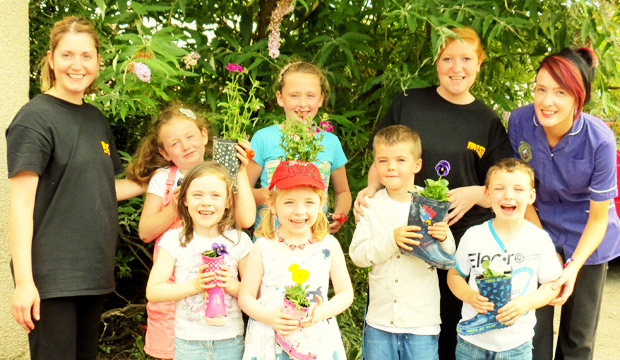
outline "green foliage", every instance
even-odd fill
[[[326,128],[330,126],[328,120],[330,115],[323,113],[320,117],[321,122],[318,126],[314,124],[314,119],[309,120],[299,119],[287,119],[281,125],[281,129],[282,135],[280,141],[280,147],[284,150],[284,155],[280,160],[297,160],[307,162],[314,162],[318,161],[318,154],[322,151],[324,147],[321,143],[325,135]]]
[[[83,15],[93,21],[100,36],[102,61],[101,75],[98,80],[99,91],[90,100],[110,119],[119,149],[132,153],[152,121],[153,116],[166,101],[176,100],[205,109],[216,120],[219,103],[226,102],[227,63],[241,64],[261,86],[255,94],[265,105],[255,115],[258,119],[249,133],[285,119],[271,87],[281,67],[289,61],[302,60],[311,61],[323,69],[332,87],[331,97],[325,100],[326,110],[338,115],[329,115],[349,161],[346,165],[350,189],[354,195],[366,185],[365,176],[372,161],[367,145],[375,123],[382,118],[395,96],[407,88],[428,86],[437,83],[434,61],[442,44],[452,34],[445,27],[459,24],[472,26],[480,35],[487,56],[472,92],[501,115],[532,101],[531,85],[538,65],[543,57],[564,47],[592,46],[599,57],[592,102],[584,110],[616,125],[620,119],[619,102],[620,12],[615,1],[515,0],[410,0],[329,0],[297,1],[295,9],[281,24],[281,56],[273,60],[268,56],[267,29],[275,0],[244,1],[186,0],[30,0],[31,97],[39,92],[37,64],[47,50],[49,27],[66,15]],[[151,244],[144,245],[137,235],[137,215],[142,205],[142,199],[120,203],[119,210],[123,233],[120,240],[118,274],[126,277],[119,280],[118,298],[112,306],[124,306],[123,301],[144,302],[144,287],[151,261]],[[364,270],[349,266],[356,291],[356,301],[339,319],[349,358],[358,358],[365,297],[366,275]],[[138,60],[151,69],[150,82],[142,82],[129,69]],[[355,223],[348,221],[337,235],[344,249],[348,248]],[[200,54],[196,65],[190,65],[182,59],[189,54]],[[140,334],[126,334],[132,347]],[[248,90],[251,85],[247,80],[241,85]],[[116,323],[119,328],[129,326]]]
[[[449,191],[448,187],[449,183],[447,180],[441,178],[437,180],[428,179],[424,179],[425,185],[424,189],[417,194],[440,201],[449,201],[447,196]]]
[[[295,285],[287,286],[285,288],[285,296],[290,302],[294,304],[298,310],[302,308],[307,308],[311,305],[309,300],[306,296],[309,285],[302,286],[300,283]]]

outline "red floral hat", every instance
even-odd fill
[[[270,191],[274,186],[279,189],[287,189],[299,186],[309,186],[324,190],[325,188],[319,169],[314,164],[301,161],[294,160],[290,161],[282,161],[277,167],[273,175],[269,188]]]

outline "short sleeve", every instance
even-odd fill
[[[155,195],[163,198],[165,193],[166,181],[169,175],[169,169],[162,169],[155,172],[155,173],[151,178],[147,189],[147,193]]]
[[[255,152],[254,156],[252,160],[254,161],[259,165],[264,168],[265,166],[267,153],[266,155],[265,151],[266,147],[265,144],[266,140],[264,135],[268,128],[265,128],[260,130],[255,133],[251,140],[251,147]],[[276,139],[272,139],[272,141],[276,141]]]
[[[179,239],[180,229],[172,229],[167,231],[163,234],[158,246],[163,249],[167,251],[173,258],[177,259],[180,253],[181,248]]]
[[[459,242],[455,255],[456,265],[456,269],[461,276],[465,277],[469,276],[471,269],[471,265],[470,261],[468,257],[468,250],[470,238],[472,235],[472,231],[467,230]]]
[[[242,231],[239,232],[241,233],[240,240],[238,246],[240,246],[239,259],[237,260],[240,260],[244,258],[248,255],[252,248],[253,244],[249,236],[249,235]]]
[[[52,150],[52,145],[48,138],[42,131],[38,131],[28,127],[17,124],[9,127],[6,132],[7,146],[7,155],[8,177],[11,178],[21,171],[32,171],[41,175],[45,169],[50,158]]]
[[[332,157],[332,163],[331,172],[341,167],[346,164],[347,158],[344,152],[340,141],[337,136],[333,134],[328,134],[330,135],[327,140],[326,144],[326,148],[331,150],[333,152]]]
[[[603,141],[596,151],[595,156],[593,174],[592,172],[590,187],[590,199],[594,201],[603,201],[615,198],[618,194],[617,185],[617,166],[616,162],[617,158],[617,153],[615,141],[613,143],[610,141]]]

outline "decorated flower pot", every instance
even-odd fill
[[[282,335],[277,332],[275,334],[276,341],[282,348],[292,359],[303,360],[315,360],[317,357],[316,353],[310,348],[308,343],[304,342],[305,337],[303,333],[304,329],[300,327],[298,330],[288,335]],[[284,296],[282,312],[294,316],[299,322],[308,316],[309,307],[302,307],[298,309],[297,306],[285,297]]]
[[[225,297],[224,288],[216,286],[205,291],[206,308],[205,309],[205,320],[207,324],[215,326],[221,326],[226,324],[228,320],[225,304]],[[215,258],[202,255],[203,264],[208,265],[204,272],[212,272],[219,271],[224,264],[224,255],[213,257]],[[208,284],[215,284],[215,280],[211,280]]]
[[[240,165],[240,161],[237,157],[237,151],[234,147],[238,144],[236,140],[227,140],[217,137],[213,137],[213,158],[216,162],[221,164],[225,166],[229,173],[231,177],[233,185],[233,190],[236,191],[237,187],[237,175]]]
[[[461,335],[471,335],[483,333],[492,330],[506,327],[507,326],[497,321],[498,310],[508,303],[511,299],[511,276],[508,274],[504,276],[485,278],[480,277],[475,279],[479,291],[481,295],[488,298],[494,305],[494,309],[483,314],[478,314],[472,318],[461,322],[457,326],[457,333]]]
[[[451,268],[455,266],[455,260],[453,255],[447,253],[440,247],[439,242],[428,233],[428,227],[437,222],[443,221],[450,207],[450,202],[446,201],[440,201],[422,196],[413,192],[408,220],[408,225],[415,225],[421,228],[420,232],[424,237],[421,239],[416,239],[420,241],[420,246],[413,246],[413,250],[409,251],[401,248],[400,250],[403,254],[417,257],[423,260],[428,264],[436,268],[445,269]]]

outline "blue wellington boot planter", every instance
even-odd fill
[[[505,328],[506,326],[496,320],[498,310],[510,301],[511,297],[511,276],[504,276],[500,277],[483,279],[475,279],[479,290],[480,294],[488,298],[490,302],[494,303],[494,309],[483,314],[477,314],[474,318],[459,322],[457,326],[457,333],[461,335],[471,335],[483,333],[490,330]]]
[[[401,248],[400,250],[403,254],[417,257],[423,260],[432,267],[443,269],[447,269],[455,267],[455,260],[453,255],[447,253],[440,247],[439,242],[428,233],[428,227],[434,223],[442,221],[445,217],[450,207],[450,202],[442,202],[413,193],[408,220],[408,225],[415,225],[421,227],[422,239],[416,239],[420,241],[420,246],[413,246],[413,251],[408,251]]]

